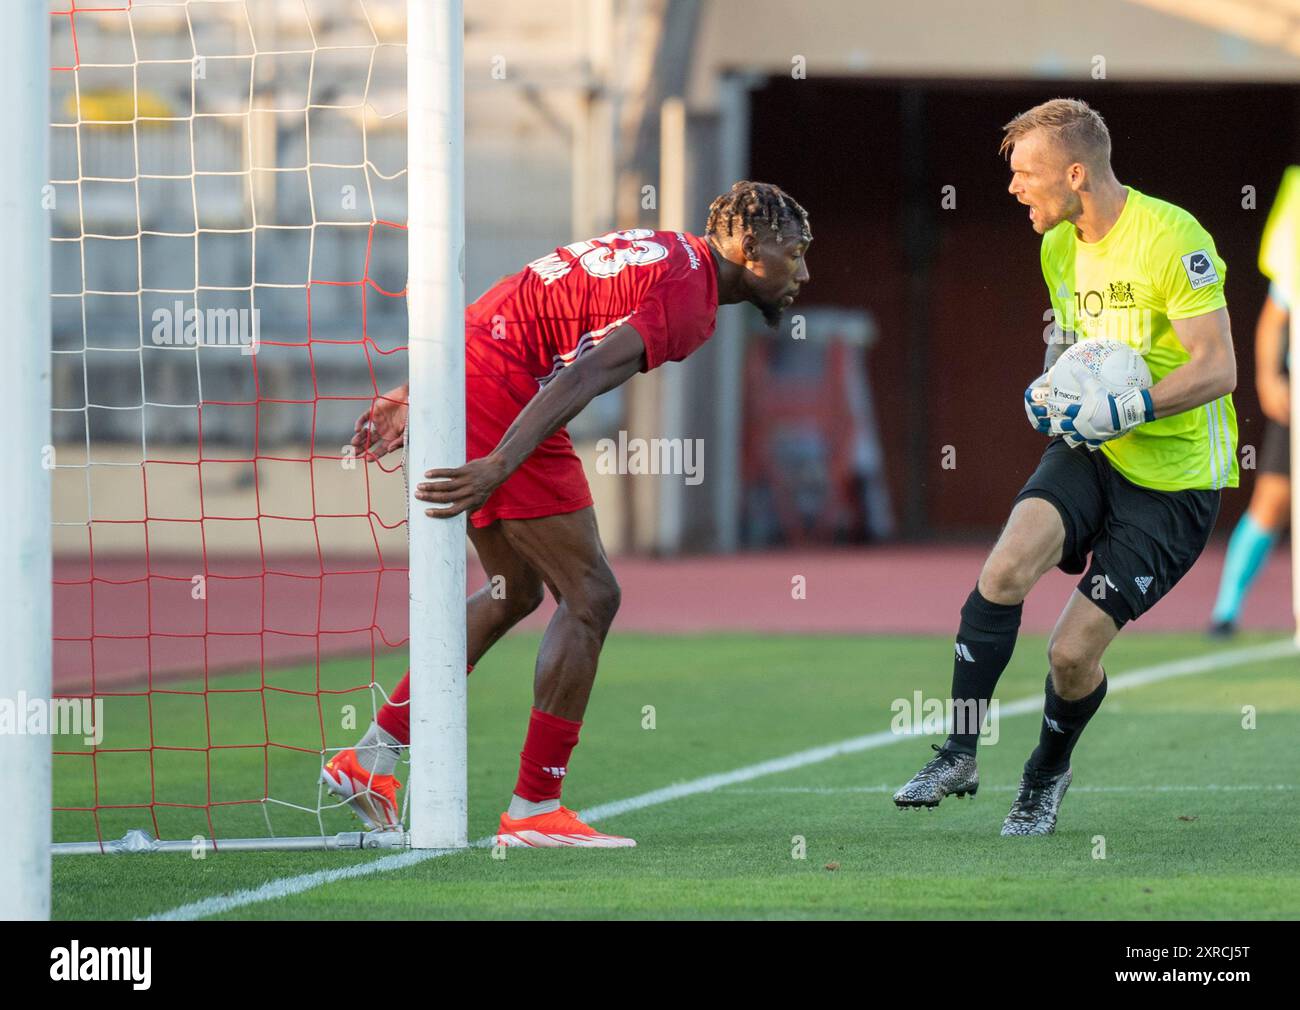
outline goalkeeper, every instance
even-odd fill
[[[1113,396],[1088,374],[1080,375],[1083,401],[1070,405],[1041,400],[1049,387],[1046,373],[1025,392],[1031,425],[1053,437],[1015,505],[961,612],[952,685],[954,731],[935,755],[893,798],[899,806],[935,806],[948,794],[974,794],[978,787],[975,751],[981,720],[1016,643],[1024,598],[1052,566],[1082,577],[1051,634],[1041,736],[1026,765],[1002,835],[1050,835],[1071,777],[1071,752],[1107,692],[1102,655],[1121,629],[1165,596],[1198,559],[1214,526],[1222,488],[1238,486],[1233,398],[1236,368],[1224,291],[1225,268],[1209,235],[1188,212],[1118,183],[1110,165],[1110,135],[1100,115],[1080,100],[1056,99],[1022,113],[1005,126],[1001,151],[1010,156],[1010,193],[1028,207],[1031,226],[1042,236],[1041,263],[1060,337],[1047,348],[1048,369],[1073,340],[1120,339],[1141,351],[1152,374],[1153,387]]]

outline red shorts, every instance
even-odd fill
[[[474,527],[485,527],[500,519],[527,519],[573,512],[594,504],[583,467],[566,430],[561,429],[543,441],[523,463],[470,519]],[[523,370],[511,369],[505,361],[471,354],[467,356],[466,385],[467,460],[486,456],[497,446],[512,422],[539,390],[537,379]]]

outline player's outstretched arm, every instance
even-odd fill
[[[624,324],[602,340],[600,344],[563,369],[531,399],[490,455],[470,461],[461,467],[425,471],[426,481],[417,485],[415,498],[442,507],[425,509],[427,516],[445,518],[480,508],[495,489],[501,485],[543,441],[564,426],[595,397],[622,384],[645,366],[645,348],[641,336],[632,326]]]
[[[1233,392],[1236,386],[1236,363],[1228,313],[1225,307],[1202,315],[1171,321],[1176,334],[1189,353],[1191,359],[1168,374],[1149,390],[1156,418],[1180,413],[1200,406]]]

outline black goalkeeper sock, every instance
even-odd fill
[[[945,748],[973,754],[976,749],[981,724],[997,683],[1012,655],[1020,626],[1023,604],[1005,605],[987,601],[976,586],[961,609],[961,621],[955,643],[955,655],[952,685],[954,732],[949,735]]]
[[[1029,764],[1042,771],[1057,773],[1068,767],[1073,749],[1085,727],[1099,708],[1107,692],[1107,681],[1103,670],[1102,680],[1094,691],[1083,698],[1071,701],[1064,700],[1055,692],[1049,672],[1045,689],[1046,696],[1043,721],[1040,731],[1040,741],[1029,760]]]

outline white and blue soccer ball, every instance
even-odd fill
[[[1048,394],[1049,416],[1063,416],[1064,408],[1081,402],[1089,379],[1097,380],[1113,396],[1130,389],[1150,388],[1152,381],[1150,371],[1142,355],[1125,342],[1112,339],[1080,340],[1068,348],[1050,369]]]

